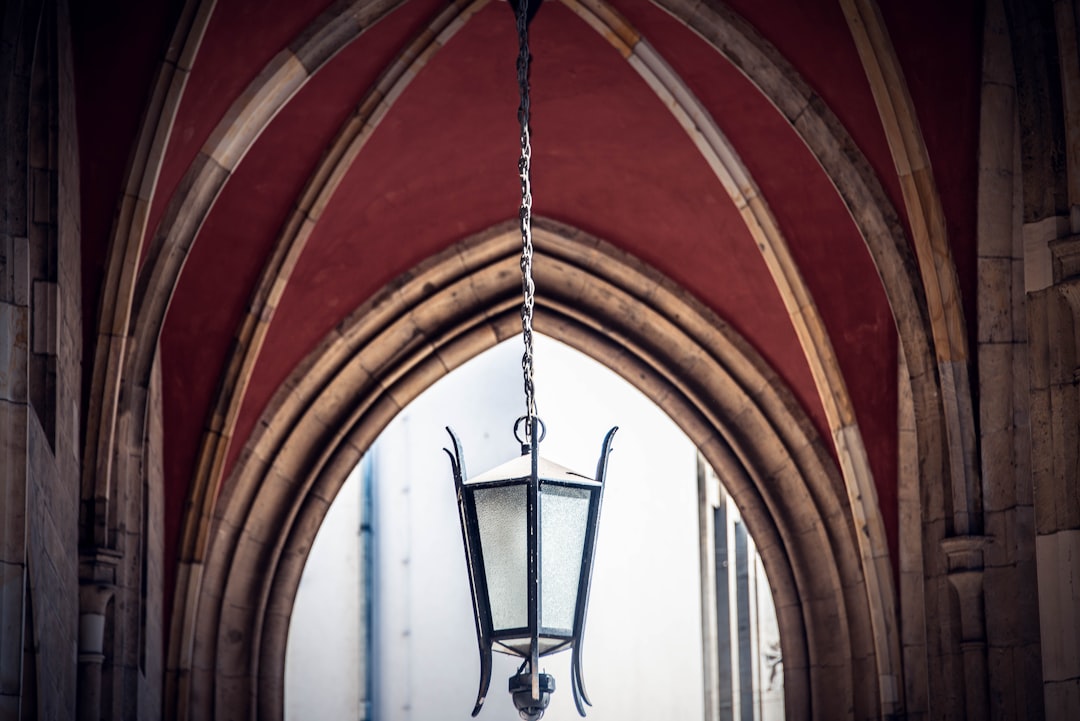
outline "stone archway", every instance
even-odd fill
[[[856,528],[840,474],[827,447],[779,379],[735,332],[668,280],[608,244],[564,226],[538,220],[535,233],[537,281],[543,288],[536,328],[583,351],[614,369],[669,413],[725,479],[758,544],[772,583],[782,638],[788,718],[877,718],[880,704],[870,604],[876,602],[862,574]],[[179,718],[281,718],[285,647],[289,617],[303,565],[322,518],[349,471],[392,417],[430,384],[477,353],[516,333],[519,284],[515,226],[507,224],[470,239],[433,258],[359,309],[300,366],[276,396],[217,504],[199,598],[180,612],[189,614],[193,651],[191,667],[180,670],[188,685],[179,699]]]

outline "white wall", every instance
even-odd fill
[[[285,717],[293,721],[352,720],[364,718],[361,714],[363,700],[362,675],[362,592],[360,532],[360,466],[353,472],[329,510],[312,546],[299,586],[289,627],[285,676]]]

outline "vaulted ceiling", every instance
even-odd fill
[[[227,435],[216,470],[223,483],[276,389],[344,318],[425,259],[518,214],[516,39],[512,12],[504,1],[453,4],[426,0],[381,3],[385,14],[360,13],[344,42],[313,35],[352,13],[351,4],[284,0],[220,0],[216,3],[141,2],[76,3],[73,20],[82,178],[85,326],[92,341],[111,301],[101,295],[131,165],[149,152],[159,169],[141,181],[145,212],[134,263],[136,306],[142,289],[168,303],[160,333],[168,549],[174,554],[184,508],[208,430]],[[724,39],[704,37],[666,3],[626,0],[585,4],[547,0],[531,26],[535,214],[582,230],[631,254],[672,279],[745,337],[782,378],[824,438],[831,438],[829,414],[792,314],[790,291],[779,286],[769,252],[747,221],[746,199],[763,199],[830,341],[869,459],[892,548],[896,545],[897,334],[894,313],[853,208],[808,141],[805,127],[761,87],[760,77]],[[969,331],[974,320],[976,151],[982,17],[977,1],[882,0],[879,14],[895,51],[932,167]],[[844,3],[833,0],[731,0],[719,10],[810,88],[809,107],[826,107],[852,142],[845,155],[875,178],[910,238],[910,212],[890,139]],[[702,138],[710,126],[719,129],[745,175],[741,187],[728,188]],[[684,96],[660,93],[648,80],[662,75]],[[619,13],[599,29],[586,22],[606,7]],[[650,73],[639,70],[646,52],[626,39],[647,42]],[[251,308],[260,322],[257,344],[250,341]],[[145,128],[163,102],[169,118]],[[175,281],[160,282],[167,268],[175,268]],[[161,85],[163,72],[185,82]]]

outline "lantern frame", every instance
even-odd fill
[[[584,684],[581,663],[581,651],[587,608],[608,457],[617,426],[609,430],[603,441],[595,479],[574,474],[583,480],[577,484],[567,478],[544,478],[540,469],[539,444],[547,431],[537,416],[519,418],[515,426],[515,435],[524,420],[529,431],[521,442],[522,456],[530,455],[529,474],[470,483],[466,476],[462,446],[452,429],[447,428],[454,450],[444,449],[451,461],[470,583],[481,666],[479,688],[472,716],[476,716],[483,705],[491,680],[493,650],[524,658],[518,673],[510,682],[520,681],[527,664],[533,704],[540,704],[542,695],[553,691],[553,679],[539,672],[539,657],[571,649],[571,684],[575,705],[580,715],[585,716],[584,705],[591,705]],[[475,491],[522,484],[526,489],[527,626],[496,631],[493,626],[492,609],[475,498]],[[542,623],[542,564],[543,548],[540,495],[543,486],[581,488],[590,494],[577,586],[572,628],[568,636],[563,629],[543,628]],[[524,653],[500,642],[524,637],[529,641],[528,652]],[[541,638],[557,643],[541,650]],[[546,706],[546,697],[540,708]],[[519,694],[514,693],[516,704]]]

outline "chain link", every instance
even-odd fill
[[[521,131],[520,156],[518,165],[522,194],[519,216],[522,239],[521,269],[523,301],[521,313],[524,347],[522,366],[526,406],[526,439],[531,436],[536,409],[534,377],[533,338],[532,324],[535,301],[535,287],[532,274],[533,248],[531,225],[532,202],[531,181],[530,104],[529,72],[531,58],[528,45],[528,24],[527,20],[528,0],[518,0],[517,23],[519,50],[517,61],[517,70],[520,98],[518,115]]]

